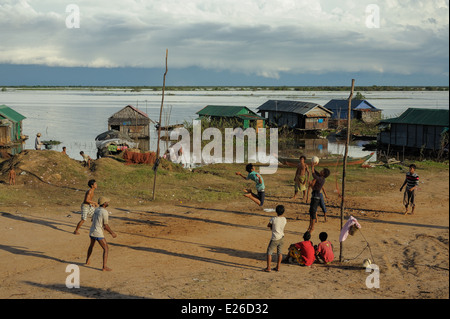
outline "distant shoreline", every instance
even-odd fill
[[[350,91],[350,86],[166,86],[165,90],[170,91]],[[9,89],[22,90],[81,90],[100,91],[117,89],[118,90],[129,90],[132,92],[139,92],[145,90],[158,91],[162,90],[162,86],[43,86],[38,85],[34,86],[1,86],[0,91],[4,92]],[[367,92],[374,91],[449,91],[449,86],[380,86],[374,85],[372,86],[356,86],[354,91],[363,91]]]

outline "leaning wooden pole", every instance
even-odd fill
[[[344,215],[345,193],[345,189],[346,169],[349,143],[350,141],[350,137],[351,131],[350,133],[351,113],[351,102],[353,97],[355,80],[352,79],[351,91],[348,100],[347,123],[347,133],[345,147],[345,151],[343,159],[343,164],[342,187],[341,199],[340,222],[340,230],[342,230],[344,225]],[[340,242],[340,251],[339,262],[342,262],[343,256],[343,244],[344,243]]]
[[[167,64],[168,53],[168,49],[166,49],[165,66],[165,71],[163,79],[162,96],[158,126],[157,147],[156,158],[154,168],[154,178],[153,189],[152,200],[155,200],[155,192],[156,184],[157,170],[159,165],[160,157],[160,146],[161,128],[162,114],[164,102],[165,85],[166,77],[168,69]]]

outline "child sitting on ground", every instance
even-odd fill
[[[299,242],[295,244],[291,244],[289,248],[289,252],[284,262],[289,263],[289,260],[292,258],[296,259],[299,264],[305,266],[311,266],[315,259],[315,252],[314,247],[311,241],[310,242],[311,235],[309,232],[305,232],[303,236],[303,241]]]
[[[315,254],[317,262],[322,263],[328,264],[332,262],[334,259],[333,247],[331,243],[327,240],[328,236],[327,232],[322,232],[319,234],[319,238],[321,242],[318,246],[314,246],[315,250]]]

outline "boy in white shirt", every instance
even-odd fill
[[[108,245],[104,236],[103,230],[105,229],[107,231],[111,234],[113,238],[116,238],[117,236],[111,229],[108,224],[108,212],[106,208],[109,204],[109,199],[104,197],[100,197],[98,201],[99,207],[96,209],[92,218],[92,224],[89,235],[91,240],[87,255],[86,265],[90,265],[90,257],[92,253],[93,247],[96,241],[97,241],[103,249],[103,266],[102,271],[110,271],[113,270],[107,267],[108,250]]]
[[[278,205],[276,208],[277,217],[271,218],[267,226],[269,228],[272,230],[272,237],[267,249],[267,267],[263,270],[266,272],[270,272],[271,270],[272,255],[276,248],[277,251],[277,266],[272,270],[279,271],[282,258],[282,250],[284,234],[284,230],[286,223],[286,218],[283,216],[285,209],[283,205]]]

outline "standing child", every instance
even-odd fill
[[[331,263],[334,259],[333,247],[331,243],[327,240],[328,236],[327,232],[322,232],[319,234],[319,238],[321,242],[319,245],[314,247],[315,249],[316,260],[319,262],[323,262],[323,263],[327,264]]]
[[[317,209],[319,205],[324,206],[323,197],[321,199],[321,192],[325,183],[325,179],[331,174],[328,168],[325,168],[320,171],[320,173],[315,170],[315,166],[314,161],[311,165],[312,177],[313,175],[312,187],[311,200],[309,212],[310,214],[310,224],[307,232],[312,233],[314,229],[314,225],[317,221]],[[326,213],[325,214],[325,221],[326,219]]]
[[[304,200],[307,189],[307,184],[309,180],[309,176],[310,174],[309,169],[305,162],[306,161],[306,157],[302,155],[299,159],[300,161],[297,168],[294,179],[294,195],[291,199],[296,199],[297,194],[299,190],[302,192],[302,200]]]
[[[277,217],[271,218],[267,226],[272,230],[272,236],[269,244],[267,250],[267,267],[263,270],[270,273],[271,269],[272,255],[276,248],[277,252],[277,266],[272,270],[278,271],[280,270],[280,266],[282,259],[282,250],[284,234],[284,229],[287,221],[285,217],[283,216],[285,209],[283,205],[278,205],[276,208]]]
[[[9,172],[9,185],[15,185],[16,183],[16,174],[14,166],[12,166]]]
[[[81,219],[77,225],[74,234],[78,235],[79,234],[79,230],[80,228],[87,219],[87,218],[92,216],[96,207],[98,206],[96,202],[94,201],[93,200],[94,192],[97,187],[97,182],[93,179],[92,179],[88,181],[89,190],[87,191],[86,191],[83,203],[81,205]]]
[[[419,184],[419,177],[415,171],[416,171],[416,165],[412,163],[409,167],[409,172],[405,174],[407,175],[406,176],[405,180],[400,189],[400,193],[405,185],[406,185],[406,189],[405,190],[403,199],[403,203],[405,207],[405,216],[408,212],[409,204],[412,207],[411,214],[414,214],[415,204],[415,192]]]
[[[87,254],[86,265],[90,265],[90,259],[93,249],[95,243],[97,240],[103,250],[103,264],[102,271],[109,271],[113,270],[107,267],[107,263],[109,247],[104,236],[103,230],[107,231],[111,234],[114,239],[118,236],[110,229],[108,222],[108,212],[106,208],[109,204],[109,199],[104,197],[100,197],[98,201],[99,207],[95,210],[92,221],[93,220],[89,235],[90,237],[90,245]]]
[[[265,197],[265,188],[264,181],[261,175],[255,171],[253,164],[252,165],[251,163],[246,165],[246,170],[248,173],[247,177],[246,177],[239,172],[236,172],[236,175],[240,176],[245,179],[255,181],[256,185],[257,194],[255,194],[249,189],[244,189],[245,194],[244,195],[244,196],[249,198],[253,201],[260,206],[263,206],[264,201]]]

